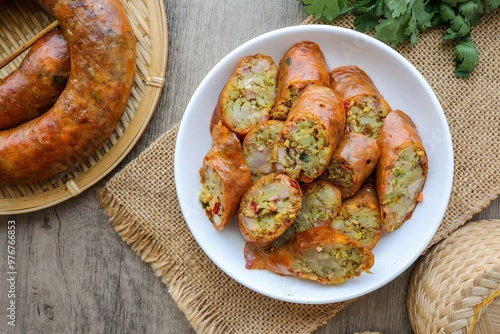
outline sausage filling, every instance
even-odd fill
[[[380,103],[379,99],[373,96],[366,96],[368,97],[352,99],[345,102],[346,114],[346,128],[350,131],[362,134],[374,139],[378,138],[381,127],[385,118],[390,111],[382,105]]]
[[[425,181],[424,172],[420,162],[420,157],[425,154],[422,150],[411,147],[406,147],[399,152],[399,156],[392,167],[386,194],[381,198],[382,208],[387,217],[386,221],[399,221],[405,218],[408,213],[412,211],[416,204],[416,199],[422,190]]]
[[[269,118],[270,112],[275,105],[277,74],[277,67],[264,59],[260,58],[251,58],[250,62],[238,72],[238,75],[230,83],[229,96],[226,100],[227,120],[230,125],[238,131],[244,131]]]
[[[271,155],[272,149],[283,126],[283,122],[273,121],[269,121],[273,123],[266,122],[260,125],[256,131],[247,135],[244,142],[243,147],[245,159],[252,175],[253,182],[254,182],[263,175],[269,174],[273,171],[272,166]]]
[[[253,235],[257,236],[262,235],[273,234],[280,230],[285,222],[289,222],[294,219],[297,213],[297,205],[290,196],[295,193],[291,185],[283,181],[267,183],[251,196],[247,206],[243,210],[244,220],[248,231]]]
[[[344,207],[333,221],[330,226],[335,229],[358,241],[362,246],[370,248],[371,245],[380,228],[380,215],[373,209],[358,202],[353,210],[349,210],[349,207]]]
[[[273,111],[272,114],[273,119],[282,120],[286,119],[291,108],[294,103],[302,91],[303,89],[297,87],[292,85],[290,85],[284,93],[282,102],[279,103]]]
[[[323,186],[319,183],[315,182],[308,190],[303,191],[302,203],[302,207],[293,224],[273,243],[273,247],[278,248],[282,246],[285,241],[295,234],[306,230],[315,226],[323,226],[329,224],[339,212],[341,205],[341,198],[340,193],[330,186]]]
[[[350,190],[353,186],[354,181],[353,180],[353,170],[348,167],[347,164],[342,163],[333,157],[326,170],[326,174],[328,181],[337,187],[342,190]]]
[[[304,175],[308,177],[314,178],[320,174],[328,164],[330,156],[329,139],[325,127],[314,119],[306,116],[287,122],[282,132],[283,136],[278,141],[275,148],[277,151],[277,163],[275,167],[278,172],[284,172],[292,178],[298,178],[302,170]]]
[[[221,217],[222,217],[225,209],[222,204],[221,198],[223,186],[222,185],[222,181],[219,176],[214,169],[208,166],[204,171],[203,180],[203,187],[199,197],[201,204],[210,220],[214,225],[219,226],[222,221]]]
[[[361,249],[349,245],[339,244],[321,245],[308,252],[299,254],[294,260],[291,266],[292,270],[302,277],[306,277],[313,280],[319,280],[323,282],[328,282],[341,283],[346,279],[350,279],[359,275],[364,268],[364,265],[367,260],[366,255],[363,254]]]

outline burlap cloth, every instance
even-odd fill
[[[197,245],[184,220],[178,204],[174,182],[174,150],[178,124],[164,134],[138,157],[110,179],[98,193],[98,198],[118,233],[142,259],[151,265],[156,275],[160,277],[194,329],[199,333],[309,333],[325,323],[349,302],[320,305],[304,305],[282,302],[258,294],[240,285],[218,269]],[[402,46],[397,49],[424,75],[436,93],[445,111],[451,130],[455,153],[455,178],[449,205],[442,223],[431,244],[438,242],[463,224],[498,196],[500,187],[499,177],[500,163],[499,145],[500,135],[500,10],[483,18],[481,25],[474,27],[473,35],[481,54],[481,63],[468,81],[454,78],[453,47],[450,42],[444,42],[441,36],[443,31],[434,29],[421,34],[417,47]],[[352,18],[346,17],[334,24],[352,28]],[[319,23],[310,17],[303,24]]]

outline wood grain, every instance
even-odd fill
[[[167,287],[153,273],[150,266],[141,261],[119,237],[103,213],[95,197],[95,189],[103,185],[114,173],[110,174],[93,188],[72,199],[51,208],[27,214],[0,217],[0,333],[195,333],[170,297]],[[197,0],[189,2],[174,0],[166,2],[169,36],[169,55],[166,87],[150,124],[137,145],[114,172],[122,168],[181,118],[190,97],[201,80],[222,57],[246,40],[273,29],[298,24],[307,17],[297,0],[246,0],[218,1]],[[318,329],[315,334],[379,331],[386,333],[412,333],[406,311],[406,292],[412,268],[384,287],[350,304],[324,326]],[[6,317],[7,297],[6,265],[7,253],[7,220],[16,220],[16,264],[17,268],[16,303],[16,327],[8,326]],[[498,198],[475,219],[500,218],[500,200]]]

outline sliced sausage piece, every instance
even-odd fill
[[[243,143],[243,147],[245,158],[251,173],[254,182],[262,176],[273,172],[271,157],[271,153],[278,136],[283,127],[284,122],[276,120],[269,120],[255,126],[245,137]]]
[[[269,119],[271,111],[274,107],[275,103],[278,68],[270,56],[259,54],[247,56],[242,59],[234,71],[221,92],[218,102],[213,114],[211,122],[211,128],[220,121],[231,131],[236,133],[241,140],[255,125]]]
[[[355,195],[344,201],[341,209],[338,215],[332,222],[330,226],[335,229],[347,235],[357,241],[363,246],[369,249],[373,249],[380,238],[381,234],[381,216],[379,202],[374,183],[368,179]]]
[[[272,151],[272,158],[274,162],[274,169],[280,173],[285,173],[289,176],[303,182],[310,182],[321,174],[328,165],[335,149],[344,131],[345,123],[344,107],[340,98],[331,88],[317,85],[308,85],[294,104]]]
[[[238,213],[238,222],[240,230],[245,240],[260,246],[267,246],[280,236],[293,222],[301,208],[302,202],[302,196],[300,187],[297,181],[283,174],[272,173],[261,177],[242,197]]]
[[[334,185],[341,191],[343,200],[355,194],[364,182],[370,175],[375,168],[379,159],[380,151],[375,140],[360,134],[352,132],[345,132],[337,147],[327,168],[321,176],[321,179],[326,179]]]
[[[331,183],[324,181],[316,181],[301,185],[302,197],[302,206],[300,211],[292,225],[271,245],[275,248],[279,248],[288,239],[295,234],[316,226],[323,226],[330,225],[341,209],[342,203],[341,192]]]
[[[243,194],[252,184],[251,175],[243,155],[243,150],[237,136],[220,123],[213,128],[212,134],[213,142],[211,148],[204,158],[202,166],[199,171],[201,178],[201,182],[203,186],[199,198],[207,216],[217,230],[221,230],[225,228],[231,219],[237,212],[240,200]]]
[[[302,91],[307,85],[312,84],[323,86],[330,86],[329,69],[323,53],[318,44],[311,41],[302,41],[292,46],[282,57],[279,64],[279,74],[277,86],[276,104],[272,114],[273,119],[285,120],[293,104]]]
[[[364,272],[368,272],[374,263],[374,254],[354,240],[328,226],[321,226],[308,229],[293,236],[280,248],[268,255],[266,261],[266,269],[277,274],[295,276],[325,284],[340,284],[355,277],[359,276]]]
[[[428,161],[426,152],[415,125],[408,115],[399,109],[390,113],[385,120],[377,142],[381,152],[376,172],[376,185],[382,211],[383,231],[388,233],[401,226],[403,222],[410,218],[417,204],[422,198],[422,190],[426,180],[428,169]]]
[[[391,110],[391,108],[377,88],[372,80],[363,70],[356,66],[342,66],[334,69],[330,72],[331,86],[335,91],[341,95],[345,106],[347,119],[346,122],[346,130],[363,134],[373,139],[377,138],[384,119]]]
[[[0,81],[0,130],[12,128],[39,116],[52,107],[66,85],[70,70],[70,61],[67,43],[61,31],[54,31],[44,36],[35,43],[28,52],[17,69]]]

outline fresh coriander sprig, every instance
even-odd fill
[[[354,21],[355,29],[362,32],[374,31],[374,37],[393,46],[408,42],[414,46],[418,41],[419,33],[431,27],[443,26],[447,29],[442,38],[456,42],[454,51],[456,64],[455,75],[461,78],[468,78],[477,66],[479,62],[479,54],[475,44],[470,37],[472,27],[479,24],[481,15],[492,12],[500,6],[500,0],[297,0],[303,3],[305,11],[320,20],[331,22],[341,15],[350,12],[354,15]]]

